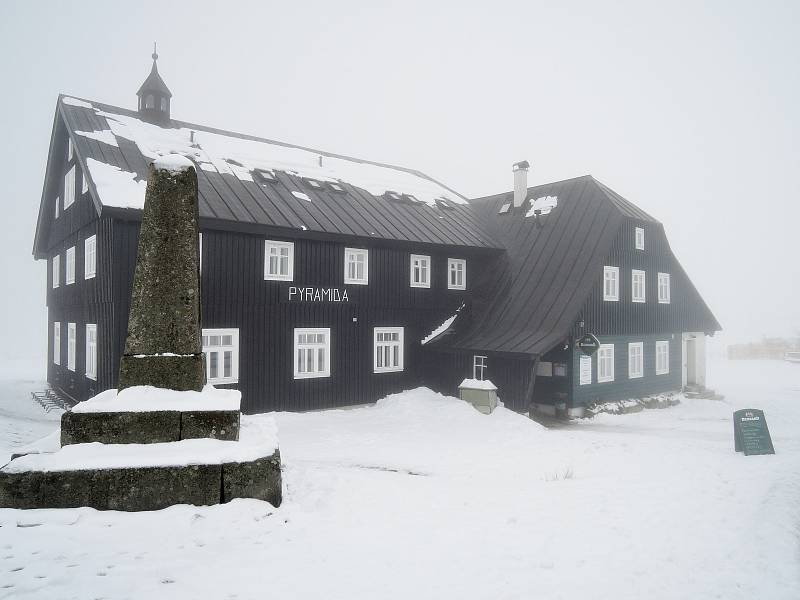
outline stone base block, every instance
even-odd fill
[[[139,357],[128,355],[123,356],[120,362],[119,383],[118,387],[120,391],[129,387],[145,385],[181,391],[201,391],[205,382],[205,373],[204,354],[177,356],[147,356]]]
[[[211,505],[227,502],[235,498],[253,498],[267,501],[278,507],[282,501],[280,455],[278,449],[272,455],[247,462],[163,467],[146,467],[60,471],[46,471],[0,472],[0,508],[32,509],[37,508],[72,508],[86,506],[101,510],[140,511],[157,510],[176,504]]]
[[[96,412],[88,413],[64,412],[61,421],[61,445],[97,442],[108,444],[147,443],[173,442],[184,439],[207,438],[234,441],[239,439],[240,411],[151,411],[149,412]]]

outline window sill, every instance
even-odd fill
[[[221,385],[238,384],[238,378],[233,378],[221,379],[208,379],[206,384],[217,385]]]
[[[598,377],[597,383],[606,383],[613,382],[614,380],[613,378],[609,379],[599,379]]]
[[[466,286],[452,286],[448,285],[448,290],[465,291],[466,291]]]
[[[604,297],[604,301],[609,302],[618,302],[620,298]]]
[[[93,279],[96,277],[96,274],[92,273],[94,274],[85,275],[84,278],[84,280],[88,280]]]
[[[264,280],[267,281],[280,281],[289,282],[293,281],[293,276],[280,276],[268,275],[264,274]]]
[[[415,283],[414,282],[410,283],[410,288],[419,288],[430,289],[430,283],[424,284],[426,283]]]
[[[351,280],[345,279],[344,282],[345,285],[368,285],[368,280]]]
[[[314,373],[310,374],[302,373],[294,373],[294,379],[308,379],[329,378],[331,373]]]
[[[373,371],[374,374],[387,373],[398,372],[402,372],[404,371],[403,367],[397,367],[395,368],[374,368]]]
[[[632,299],[631,302],[634,303],[642,303],[642,304],[646,303],[646,300],[644,299]]]

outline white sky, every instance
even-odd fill
[[[800,332],[800,248],[795,233],[800,217],[800,68],[800,2],[623,3],[575,2],[236,2],[4,2],[0,3],[0,124],[3,134],[0,159],[6,170],[0,200],[6,220],[0,246],[6,293],[0,294],[1,355],[36,356],[45,353],[45,264],[31,260],[31,251],[56,98],[60,91],[133,109],[136,90],[149,71],[153,40],[159,41],[159,70],[174,94],[172,113],[176,118],[420,169],[470,197],[512,189],[511,163],[527,158],[532,164],[531,185],[590,173],[664,222],[673,249],[726,330],[723,341]]]

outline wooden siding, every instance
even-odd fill
[[[713,331],[720,328],[670,249],[662,225],[627,219],[621,227],[603,264],[619,267],[619,301],[603,301],[603,265],[599,267],[594,276],[595,282],[579,313],[571,334],[577,338],[585,332],[590,332],[596,335],[626,335],[681,331]],[[646,294],[644,303],[631,302],[632,273],[633,269],[646,271]],[[670,304],[658,303],[658,272],[670,273]],[[635,250],[634,231],[637,226],[645,229],[645,250]],[[585,321],[582,330],[576,323],[581,320]]]
[[[371,402],[387,394],[423,384],[425,366],[419,341],[471,298],[470,273],[484,271],[487,258],[453,248],[416,247],[413,252],[432,256],[431,289],[409,287],[409,251],[392,245],[369,246],[369,285],[344,285],[344,247],[364,247],[344,240],[335,242],[256,235],[204,229],[201,281],[202,319],[203,328],[239,328],[239,383],[235,386],[243,393],[243,410],[250,413],[272,410],[307,410]],[[109,360],[115,364],[123,352],[139,229],[139,222],[115,220],[113,242],[114,348]],[[293,379],[293,329],[297,327],[331,327],[331,377],[297,380]],[[405,328],[404,372],[373,374],[373,328],[377,326],[401,326]],[[264,239],[294,241],[294,282],[264,281]],[[288,286],[347,289],[349,303],[287,302]],[[447,258],[467,258],[467,291],[447,290]]]
[[[682,365],[680,333],[664,333],[657,335],[631,336],[598,336],[602,344],[614,344],[614,381],[598,383],[598,362],[596,353],[592,358],[592,384],[580,385],[580,368],[579,363],[582,353],[574,349],[572,353],[572,383],[573,387],[571,407],[583,407],[594,403],[637,398],[668,391],[679,391],[681,387],[681,373]],[[629,342],[643,342],[643,376],[639,378],[629,379],[628,358],[628,346]],[[669,374],[656,375],[655,341],[669,341]]]

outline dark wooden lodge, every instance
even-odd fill
[[[720,327],[671,252],[661,224],[590,176],[531,188],[525,184],[527,164],[515,165],[515,192],[470,201],[420,172],[172,120],[171,95],[153,62],[153,70],[139,91],[136,112],[66,96],[58,98],[34,247],[34,258],[48,260],[47,304],[49,313],[48,382],[76,401],[117,385],[117,368],[123,348],[148,163],[161,154],[180,153],[196,162],[199,188],[203,340],[209,383],[240,388],[245,412],[318,409],[371,402],[387,394],[423,385],[453,395],[464,378],[491,378],[506,405],[518,411],[562,409],[578,415],[589,402],[637,397],[704,381],[704,337]],[[589,331],[603,342],[599,353],[587,361],[574,348],[574,340]]]

